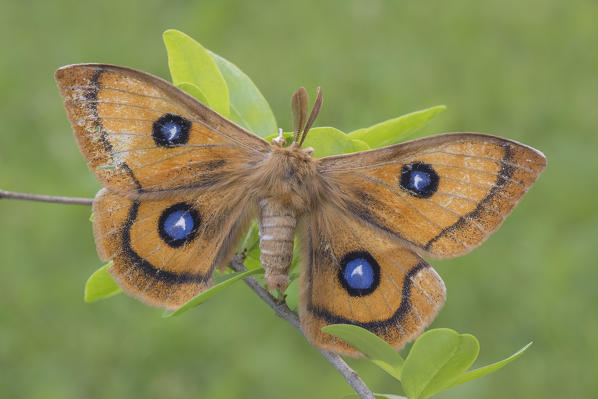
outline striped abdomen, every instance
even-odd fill
[[[262,265],[265,270],[265,276],[269,289],[280,288],[283,292],[289,282],[288,272],[291,265],[293,254],[294,235],[296,226],[296,217],[293,209],[284,207],[278,202],[269,197],[259,202],[259,216],[258,220],[259,224],[260,244],[261,255],[260,260]]]

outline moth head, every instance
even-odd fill
[[[272,138],[272,143],[276,149],[285,153],[290,154],[292,153],[295,156],[301,159],[310,159],[314,151],[313,147],[301,148],[299,144],[295,140],[287,147],[285,147],[286,142],[286,138],[284,136],[283,129],[279,128],[279,135],[273,139]]]

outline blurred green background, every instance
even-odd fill
[[[447,284],[448,302],[433,325],[475,334],[481,341],[480,365],[500,359],[532,340],[536,342],[524,356],[501,372],[439,394],[438,398],[577,398],[598,396],[597,244],[598,100],[598,2],[589,0],[508,0],[498,1],[456,0],[443,2],[362,0],[285,2],[260,0],[178,1],[1,1],[0,6],[0,188],[15,191],[92,197],[99,188],[77,150],[53,77],[54,69],[69,63],[102,62],[131,66],[169,79],[161,33],[168,28],[178,28],[235,63],[251,77],[270,102],[282,128],[290,128],[289,97],[302,84],[312,92],[318,84],[324,89],[324,106],[317,123],[351,131],[407,112],[443,103],[449,108],[426,128],[426,132],[477,131],[506,136],[543,150],[549,167],[499,231],[470,255],[449,261],[431,261]],[[352,391],[340,376],[294,329],[278,319],[242,283],[180,318],[161,319],[161,312],[122,295],[93,305],[83,303],[83,282],[101,264],[95,251],[87,207],[5,201],[0,202],[0,397],[59,398],[338,398]],[[400,385],[364,360],[350,361],[374,391],[400,393]]]

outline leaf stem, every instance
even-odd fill
[[[341,373],[348,383],[362,399],[375,399],[374,395],[357,373],[337,354],[319,349],[323,356]],[[284,302],[280,302],[275,298],[252,277],[249,277],[243,280],[262,300],[272,308],[277,316],[285,320],[303,334],[298,316],[288,308]],[[237,254],[232,260],[230,266],[233,270],[239,272],[247,270],[243,264],[241,255]]]
[[[275,298],[252,277],[248,277],[243,280],[266,304],[272,308],[277,316],[285,320],[303,334],[298,316],[288,308],[285,303],[279,301]],[[357,373],[338,355],[329,351],[320,350],[323,356],[341,373],[348,383],[362,399],[375,399],[374,395]],[[15,199],[55,203],[85,205],[92,205],[93,198],[84,198],[40,195],[12,192],[0,190],[0,199]],[[247,270],[243,264],[242,255],[236,254],[230,264],[230,268],[238,272]]]
[[[92,204],[93,199],[89,198],[68,197],[58,196],[52,196],[23,193],[11,192],[3,190],[0,190],[0,199],[13,199],[33,201],[41,202],[58,203],[67,204],[84,205],[88,206]]]

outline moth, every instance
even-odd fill
[[[372,150],[317,159],[302,144],[322,102],[321,91],[308,119],[306,94],[300,90],[294,96],[296,134],[289,146],[282,136],[269,142],[233,123],[168,82],[139,70],[104,64],[81,64],[62,67],[54,74],[80,149],[99,182],[104,186],[93,199],[94,235],[100,259],[114,261],[109,271],[122,290],[150,305],[174,310],[210,286],[213,270],[227,266],[253,218],[258,220],[262,263],[269,289],[286,289],[296,233],[301,247],[301,265],[299,311],[302,330],[313,345],[342,354],[359,355],[350,345],[320,330],[327,324],[346,323],[364,327],[399,349],[430,324],[446,299],[444,282],[422,257],[451,258],[471,251],[494,232],[547,165],[543,153],[512,140],[478,133],[454,133],[442,134]]]

